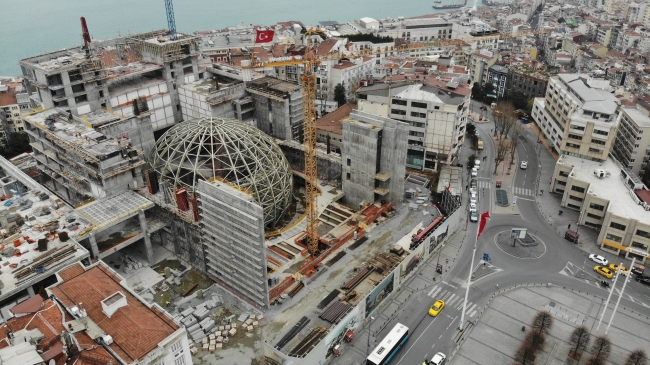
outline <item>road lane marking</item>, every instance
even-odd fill
[[[439,285],[438,287],[434,287],[426,296],[433,297],[441,290],[441,288]]]
[[[458,317],[457,315],[455,318],[454,316],[454,318],[447,327],[446,329],[449,329],[452,324],[455,323],[455,322]]]
[[[443,281],[441,282],[455,289],[457,289],[457,287],[446,282],[447,281]]]
[[[397,364],[400,364],[401,362],[415,345],[419,340],[422,336],[435,321],[438,317],[435,317],[431,322],[420,335],[410,347],[404,354],[400,360]]]
[[[467,315],[470,317],[474,317],[475,316],[477,311],[476,310],[471,313]]]

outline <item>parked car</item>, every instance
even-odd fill
[[[470,211],[470,221],[473,222],[478,222],[478,215],[475,209],[474,211]]]
[[[470,186],[474,188],[477,188],[477,183],[476,179],[472,179],[470,183]]]
[[[475,164],[474,166],[478,169],[480,169],[481,163],[481,161],[477,159],[476,161],[475,159]]]
[[[630,271],[626,269],[626,267],[622,265],[612,263],[607,266],[614,272],[615,272],[620,269],[620,274],[626,276],[628,275]]]
[[[520,168],[525,170],[526,168],[527,170],[527,161],[522,161],[520,165]]]
[[[644,273],[645,267],[644,265],[637,263],[635,263],[631,269],[632,274],[641,275]]]
[[[480,110],[482,110],[486,111],[487,110],[487,106],[486,105],[482,105],[480,108]]]
[[[570,230],[566,230],[564,238],[567,240],[574,243],[578,243],[579,235],[577,232]]]
[[[470,203],[472,203],[476,204],[477,202],[477,194],[471,194],[470,199]]]
[[[477,207],[476,203],[470,203],[470,206],[469,211],[471,212],[475,212],[477,211]]]
[[[603,266],[607,266],[609,261],[602,256],[594,254],[590,254],[589,257],[590,260],[595,262]]]
[[[477,167],[473,167],[475,168],[472,168],[471,175],[472,177],[476,177],[478,172],[478,168]]]
[[[635,278],[635,280],[641,284],[650,285],[650,277],[641,275],[640,275]]]
[[[444,364],[446,359],[446,355],[441,352],[438,352],[437,354],[433,356],[433,357],[429,363],[429,365],[440,365]]]
[[[477,148],[478,150],[482,150],[484,149],[484,145],[482,140],[479,139],[477,143]]]

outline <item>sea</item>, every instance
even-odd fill
[[[21,76],[18,60],[65,48],[77,46],[83,44],[80,21],[80,17],[85,17],[92,38],[99,39],[111,38],[120,35],[139,33],[167,27],[165,0],[0,0],[0,13],[4,14],[0,29],[0,76]],[[245,0],[228,1],[207,0],[173,0],[177,31],[187,33],[202,30],[222,29],[226,27],[244,24],[269,25],[282,21],[300,21],[307,25],[314,25],[321,21],[353,22],[357,18],[368,17],[378,19],[401,16],[408,17],[448,11],[444,9],[432,9],[433,0],[409,0],[405,1],[383,0]],[[453,0],[443,0],[443,4],[453,2]]]

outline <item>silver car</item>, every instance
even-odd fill
[[[609,261],[602,256],[594,254],[592,254],[588,256],[590,260],[595,262],[602,266],[607,266]]]

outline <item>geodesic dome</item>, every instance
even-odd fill
[[[186,187],[190,194],[194,194],[196,182],[201,179],[208,181],[224,180],[239,189],[251,194],[264,210],[264,219],[267,229],[273,228],[280,222],[287,211],[291,201],[293,180],[289,164],[279,147],[272,138],[250,125],[234,119],[206,117],[183,122],[169,129],[156,143],[156,147],[152,152],[148,162],[156,170],[161,181],[169,181],[175,188]]]

